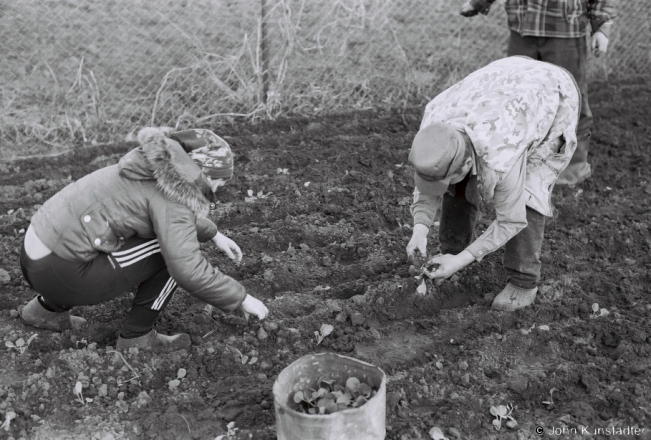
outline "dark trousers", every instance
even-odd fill
[[[33,260],[28,257],[23,246],[20,261],[24,276],[28,282],[41,296],[41,303],[51,311],[63,312],[75,306],[98,304],[115,298],[137,285],[137,289],[132,307],[122,330],[122,337],[131,338],[143,335],[149,332],[160,312],[165,309],[176,289],[176,283],[169,275],[157,239],[144,239],[132,236],[120,250],[110,254],[102,253],[90,262],[75,262],[64,260],[53,253],[41,259]]]
[[[507,242],[504,251],[503,264],[507,274],[508,282],[517,287],[525,289],[530,289],[536,287],[539,281],[541,268],[540,254],[544,236],[545,216],[527,207],[526,212],[528,226]],[[450,191],[443,196],[439,233],[439,238],[442,253],[457,254],[465,249],[473,240],[473,232],[477,218],[477,207],[466,199],[462,192],[453,190],[455,186],[451,186]]]
[[[515,31],[511,31],[507,52],[507,56],[520,55],[547,62],[562,67],[573,75],[581,94],[581,111],[577,130],[578,144],[570,163],[586,162],[589,148],[589,140],[593,123],[593,117],[588,102],[587,62],[588,52],[588,44],[585,37],[575,38],[558,38],[527,36],[523,37]]]

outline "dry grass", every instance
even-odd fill
[[[8,55],[0,76],[0,136],[2,140],[0,159],[19,154],[55,153],[74,146],[120,139],[138,127],[151,124],[177,127],[193,125],[210,127],[235,121],[275,118],[280,115],[315,115],[360,109],[422,105],[446,87],[475,69],[503,55],[508,34],[502,5],[495,5],[490,15],[465,19],[457,14],[460,3],[441,0],[335,0],[329,3],[312,0],[268,0],[269,92],[265,103],[262,96],[262,55],[260,49],[260,2],[256,0],[224,2],[197,0],[191,2],[138,0],[68,1],[22,0],[18,2],[0,2],[0,48]],[[647,72],[651,62],[651,47],[648,42],[649,13],[639,0],[631,0],[622,6],[624,19],[636,20],[638,27],[617,27],[609,57],[593,63],[593,77]]]

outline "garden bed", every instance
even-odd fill
[[[499,251],[443,282],[430,283],[426,295],[416,293],[417,281],[409,274],[405,251],[411,232],[410,205],[414,173],[407,164],[408,148],[419,126],[422,108],[390,113],[363,112],[312,119],[281,120],[271,123],[213,128],[228,140],[236,155],[235,178],[219,191],[220,203],[212,215],[222,232],[241,246],[245,259],[238,267],[208,244],[203,247],[211,262],[243,283],[250,292],[267,303],[271,315],[263,322],[209,309],[180,289],[156,325],[160,333],[188,332],[192,338],[192,349],[169,354],[130,351],[122,357],[111,348],[130,304],[129,293],[102,305],[74,309],[90,323],[84,331],[56,333],[24,326],[15,309],[34,296],[21,277],[18,254],[30,217],[41,203],[72,180],[113,162],[134,145],[119,143],[75,150],[58,156],[0,163],[0,324],[5,342],[38,335],[24,351],[3,345],[0,351],[0,417],[16,412],[8,430],[0,430],[0,438],[158,439],[275,438],[272,385],[280,370],[308,353],[331,351],[374,363],[387,373],[387,439],[430,439],[429,430],[438,427],[449,438],[538,438],[537,426],[550,438],[586,438],[581,430],[640,428],[651,439],[651,384],[650,207],[651,89],[647,83],[596,84],[590,97],[595,120],[591,160],[594,177],[575,188],[557,188],[553,198],[558,216],[548,221],[542,253],[543,271],[538,298],[532,307],[513,313],[490,311],[491,300],[506,282]],[[513,409],[497,431],[493,423],[498,407]],[[477,231],[485,230],[494,216],[483,207]],[[314,333],[327,323],[335,329],[318,344]],[[435,234],[430,239],[429,252],[439,251]],[[76,381],[82,382],[82,400],[75,396]]]

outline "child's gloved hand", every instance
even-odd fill
[[[237,244],[232,240],[220,233],[217,233],[212,239],[213,243],[229,257],[232,260],[238,263],[241,262],[243,254],[241,250]]]
[[[261,320],[265,319],[269,312],[267,307],[259,300],[248,294],[242,304],[242,308],[248,321],[248,316],[252,314],[257,316]]]

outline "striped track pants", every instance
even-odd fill
[[[115,298],[136,287],[135,297],[130,315],[137,314],[128,318],[127,322],[153,321],[167,305],[175,292],[177,285],[169,274],[157,239],[147,239],[132,237],[117,251],[110,254],[103,253],[90,262],[73,262],[64,260],[53,254],[38,260],[30,260],[23,250],[21,254],[21,264],[25,277],[31,285],[53,309],[68,309],[75,306],[99,304]]]

